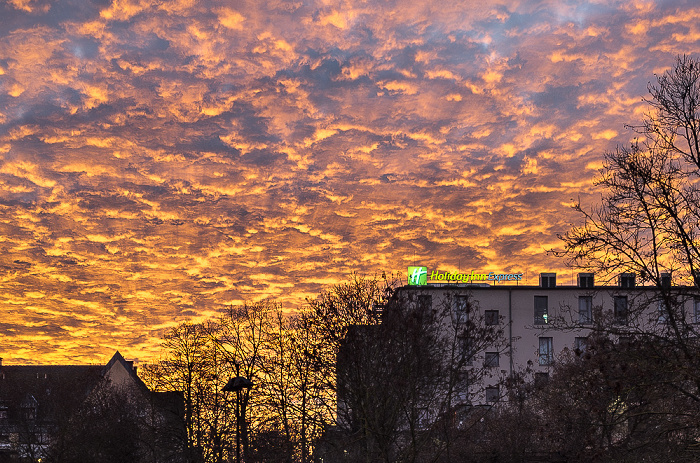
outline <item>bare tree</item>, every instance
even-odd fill
[[[604,167],[597,183],[604,191],[601,205],[587,212],[579,203],[574,207],[584,216],[584,224],[563,235],[564,250],[558,254],[568,257],[574,266],[597,270],[603,277],[622,272],[633,272],[644,282],[657,286],[656,300],[641,301],[630,312],[631,317],[641,321],[645,311],[656,302],[664,313],[664,325],[637,323],[634,331],[641,335],[655,334],[666,343],[675,345],[680,362],[695,366],[697,329],[684,309],[695,296],[700,281],[700,166],[697,147],[700,136],[700,65],[697,60],[686,56],[677,58],[675,67],[657,78],[657,83],[649,85],[651,111],[642,125],[633,127],[641,137],[631,145],[606,154]],[[672,274],[676,281],[689,284],[690,288],[673,288],[663,283],[664,274]],[[700,401],[700,377],[692,390],[685,389]]]
[[[700,136],[700,62],[685,56],[677,59],[675,67],[657,78],[657,83],[649,85],[651,111],[640,126],[632,126],[639,137],[629,146],[618,147],[617,151],[606,153],[604,167],[596,184],[603,189],[602,205],[587,211],[579,203],[574,208],[584,216],[584,224],[573,229],[561,237],[565,245],[563,252],[575,266],[599,270],[604,275],[622,271],[635,272],[643,282],[649,282],[661,287],[663,273],[672,272],[676,280],[696,285],[700,282],[700,206],[698,142]]]
[[[604,166],[596,183],[603,191],[601,205],[588,210],[579,203],[574,208],[583,215],[584,223],[563,235],[564,249],[554,253],[567,257],[573,266],[597,271],[601,277],[610,279],[615,274],[631,271],[643,282],[656,287],[652,295],[640,293],[628,311],[629,324],[605,323],[605,310],[592,327],[601,337],[610,334],[626,339],[626,345],[644,346],[645,358],[618,357],[619,361],[643,370],[655,359],[661,359],[650,371],[664,373],[663,379],[648,376],[642,381],[628,383],[640,397],[655,397],[656,391],[682,397],[696,406],[700,403],[700,363],[697,354],[699,349],[697,325],[688,310],[694,304],[700,283],[700,63],[695,57],[678,57],[673,68],[648,85],[650,110],[641,125],[631,126],[637,136],[633,143],[606,154]],[[682,420],[690,406],[687,402],[678,408],[676,401],[668,399],[668,410],[690,430],[692,436],[700,427],[698,420]],[[674,418],[654,422],[658,432],[678,433],[673,426]],[[670,274],[681,286],[672,286],[663,280]],[[658,411],[640,408],[639,413],[654,415]],[[615,404],[609,401],[600,406],[602,412]]]
[[[328,405],[334,398],[333,391],[326,386],[325,369],[319,367],[320,353],[324,351],[327,345],[327,340],[320,334],[315,319],[307,312],[302,312],[290,320],[290,341],[291,347],[290,354],[290,375],[295,396],[291,406],[297,421],[296,432],[301,463],[309,462],[313,443],[321,434],[325,426],[333,420],[334,416],[329,409]]]
[[[269,442],[267,450],[259,445],[255,452],[262,461],[309,461],[313,441],[320,434],[324,424],[330,421],[331,417],[326,414],[328,396],[316,367],[316,353],[326,341],[316,335],[315,324],[305,311],[288,317],[280,310],[272,315],[261,354],[263,374],[257,392],[260,396],[256,406],[265,412],[258,414],[259,432],[264,430],[264,436]]]
[[[318,352],[325,351],[326,340],[317,335],[317,324],[306,314],[286,316],[278,304],[267,300],[256,303],[229,307],[218,319],[202,324],[183,323],[166,335],[163,344],[165,351],[160,361],[146,367],[145,379],[157,390],[183,390],[190,449],[206,462],[235,461],[309,461],[313,442],[323,428],[332,418],[328,415],[330,395],[318,368]],[[231,392],[222,392],[228,381],[236,377],[252,381],[252,387],[238,388]],[[254,429],[250,429],[250,423],[255,423]]]
[[[265,431],[264,437],[280,448],[275,457],[280,461],[298,461],[302,463],[310,461],[312,451],[316,441],[327,427],[335,424],[336,404],[336,358],[340,344],[350,326],[377,323],[379,308],[386,300],[388,283],[385,279],[354,277],[349,282],[338,285],[322,293],[295,315],[285,316],[279,308],[269,312],[269,322],[265,325],[267,329],[259,352],[261,372],[256,405],[259,411],[264,410],[263,415],[258,415],[258,423],[263,424]],[[259,447],[255,453],[261,456],[264,449]],[[268,454],[265,459],[274,458]],[[279,454],[286,455],[283,460]]]
[[[292,363],[291,359],[293,347],[290,338],[290,319],[279,308],[270,314],[271,318],[262,351],[263,360],[261,364],[264,380],[256,386],[256,394],[261,396],[257,402],[257,414],[259,418],[255,449],[255,461],[268,461],[289,462],[294,461],[294,442],[295,438],[294,425],[296,421],[292,407],[295,397],[292,374]]]
[[[313,332],[315,337],[324,342],[316,344],[315,357],[315,366],[318,370],[323,386],[334,394],[336,389],[336,379],[335,370],[337,356],[341,345],[350,327],[354,326],[373,325],[379,323],[380,313],[396,284],[384,275],[380,278],[376,277],[366,278],[354,274],[349,282],[333,286],[330,290],[322,292],[316,299],[310,300],[304,310],[304,323],[308,325],[306,329]],[[335,396],[332,400],[326,404],[335,414]]]
[[[235,436],[236,456],[239,461],[247,460],[250,453],[249,428],[251,417],[248,413],[262,415],[260,419],[266,419],[265,396],[257,393],[260,385],[266,381],[264,364],[265,360],[264,356],[275,315],[281,308],[272,300],[265,300],[255,303],[229,307],[216,324],[215,330],[211,333],[221,357],[219,362],[224,362],[231,366],[236,377],[243,378],[252,383],[252,387],[239,388],[235,392],[235,412],[236,432]]]
[[[61,424],[63,428],[53,441],[52,447],[44,459],[51,462],[96,462],[132,462],[165,461],[161,455],[153,455],[150,451],[151,437],[148,433],[147,416],[141,414],[144,410],[145,398],[129,388],[117,386],[104,378],[91,392],[85,401],[67,421]],[[40,457],[33,461],[41,461]]]
[[[222,356],[212,338],[212,331],[214,327],[210,324],[195,324],[184,322],[165,334],[162,347],[164,351],[163,356],[160,360],[144,367],[143,372],[144,381],[155,391],[182,391],[185,403],[185,419],[188,459],[193,462],[202,459],[209,462],[225,461],[226,456],[225,452],[226,442],[232,431],[228,418],[230,414],[230,404],[221,390],[231,373],[230,365],[222,361]]]

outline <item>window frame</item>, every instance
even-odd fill
[[[500,394],[499,385],[493,386],[487,386],[484,391],[484,398],[486,403],[496,403],[500,401]]]
[[[469,322],[469,312],[468,295],[457,295],[453,298],[452,313],[452,320],[455,325],[463,325]]]
[[[548,296],[542,296],[534,295],[534,325],[546,325],[549,323]],[[544,307],[538,307],[538,300],[540,304],[544,303]]]
[[[636,287],[636,273],[621,273],[619,279],[620,277],[620,287],[624,289],[630,289]]]
[[[484,361],[483,366],[486,368],[496,368],[500,367],[500,353],[496,351],[490,351],[484,353]]]
[[[464,366],[472,366],[475,354],[473,347],[473,341],[471,337],[467,334],[459,338],[459,354],[464,360]]]
[[[432,309],[432,295],[430,294],[419,294],[417,297],[416,306],[417,304],[417,309],[426,311]]]
[[[613,320],[614,324],[619,325],[627,325],[629,322],[629,303],[627,295],[617,295],[613,297]]]
[[[574,338],[574,350],[583,353],[586,351],[588,343],[588,338],[586,337],[582,337],[578,336]]]
[[[500,315],[499,310],[485,310],[484,313],[484,324],[487,326],[495,326],[499,325],[500,319]]]
[[[578,286],[581,288],[585,288],[590,289],[594,288],[594,274],[592,273],[579,273],[578,276]]]
[[[657,300],[657,324],[663,325],[667,323],[668,321],[668,310],[666,305],[664,301],[663,300],[659,300],[658,302]]]
[[[554,362],[553,341],[553,337],[538,337],[539,342],[538,351],[538,364],[541,366],[551,366]],[[545,349],[542,349],[544,345]]]
[[[587,295],[579,295],[578,298],[578,319],[580,324],[587,325],[591,325],[593,322],[593,310],[592,312],[593,304],[593,296]],[[582,309],[582,302],[587,302],[585,309],[585,313]]]
[[[547,288],[547,289],[556,287],[556,273],[541,273],[540,276],[540,286],[543,288]]]

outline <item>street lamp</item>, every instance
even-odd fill
[[[252,381],[242,376],[238,376],[230,379],[222,389],[223,392],[236,392],[236,462],[241,463],[240,454],[240,438],[241,430],[243,434],[244,458],[248,452],[247,425],[245,419],[245,415],[248,398],[246,396],[242,402],[241,397],[241,391],[244,389],[250,389],[253,385]]]

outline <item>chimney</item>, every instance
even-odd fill
[[[137,376],[137,366],[136,364],[137,360],[127,360],[126,363],[131,370],[131,373],[135,376]]]

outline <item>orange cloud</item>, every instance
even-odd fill
[[[601,164],[602,153],[631,138],[624,126],[642,118],[647,81],[670,66],[676,53],[696,53],[698,10],[646,2],[606,6],[593,2],[546,9],[531,2],[511,4],[418,1],[409,3],[239,2],[234,6],[184,0],[155,5],[141,0],[123,0],[59,14],[60,0],[48,12],[33,1],[13,0],[0,39],[0,263],[0,307],[10,314],[2,339],[6,361],[100,362],[117,348],[129,356],[153,357],[163,330],[180,320],[210,316],[226,304],[275,296],[291,311],[328,284],[340,282],[352,272],[401,271],[409,260],[476,267],[514,265],[531,276],[544,269],[562,270],[564,263],[542,252],[577,218],[567,206],[571,197],[596,198],[591,181]]]

